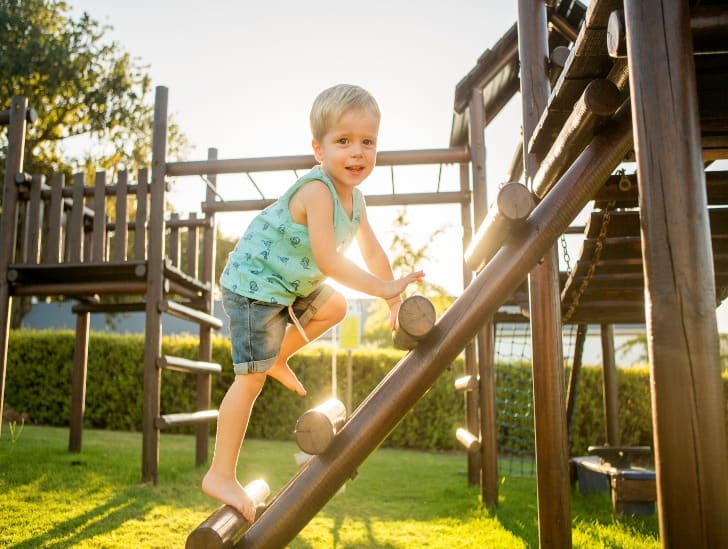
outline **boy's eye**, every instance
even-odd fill
[[[337,140],[337,142],[340,144],[348,144],[349,142],[348,138],[342,137]]]
[[[364,141],[364,145],[367,146],[372,146],[376,143],[373,142],[375,141],[371,139],[365,139]]]

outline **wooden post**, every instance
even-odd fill
[[[571,548],[570,493],[564,393],[560,291],[559,290],[558,249],[555,243],[529,275],[530,308],[531,316],[534,419],[535,428],[539,535],[540,548]],[[518,15],[519,59],[521,64],[521,88],[523,119],[524,167],[527,183],[535,175],[540,159],[529,152],[528,145],[539,120],[547,105],[550,89],[548,74],[548,36],[545,4],[539,0],[518,0]]]
[[[578,391],[578,386],[582,363],[584,346],[588,328],[586,324],[578,324],[574,347],[574,354],[571,371],[570,372],[566,403],[567,434],[571,432],[571,427],[576,404],[576,398]]]
[[[80,452],[82,447],[83,419],[84,415],[88,358],[88,351],[90,320],[90,314],[86,312],[76,314],[76,324],[74,348],[74,365],[72,375],[71,408],[68,452]]]
[[[471,90],[469,110],[471,161],[471,172],[473,203],[473,218],[475,227],[479,227],[486,217],[488,200],[487,193],[486,153],[484,135],[486,123],[482,91],[475,88]],[[468,480],[471,485],[477,485],[480,481],[480,472],[482,465],[480,461],[480,454],[476,452],[468,452]],[[479,400],[479,394],[471,393],[471,404],[475,407],[475,411],[467,414],[468,418],[472,417],[475,423],[472,427],[474,433],[478,433],[483,428],[478,411],[482,404]],[[478,350],[482,345],[483,334],[479,333],[476,337],[476,356],[479,360],[480,354]],[[474,361],[473,371],[468,373],[472,375],[478,375],[479,367]],[[489,384],[490,380],[480,380],[481,383]]]
[[[207,223],[202,236],[202,252],[201,281],[210,285],[210,291],[203,294],[205,313],[213,314],[214,305],[213,290],[215,284],[216,230],[215,212],[205,212]],[[203,423],[196,426],[196,465],[200,466],[208,460],[209,448],[210,423]],[[197,374],[197,410],[211,409],[212,375],[208,373]],[[212,328],[205,324],[200,324],[199,331],[199,345],[198,356],[200,361],[212,361]],[[217,176],[212,174],[207,176],[209,184],[206,190],[206,202],[213,202],[215,198]],[[208,160],[213,161],[217,159],[218,150],[211,147],[208,151]]]
[[[660,539],[664,547],[728,547],[728,460],[726,456],[725,405],[720,370],[714,275],[701,144],[689,8],[686,2],[675,0],[626,0],[624,4],[635,149],[637,161],[645,282],[645,298],[648,350],[650,365]]]
[[[164,238],[165,229],[164,214],[167,125],[167,112],[168,90],[161,86],[156,88],[153,134],[151,199],[149,216],[146,307],[146,334],[144,351],[143,382],[143,404],[142,427],[143,431],[142,452],[142,482],[156,484],[158,472],[159,448],[159,430],[156,426],[156,419],[160,414],[160,394],[161,372],[157,367],[157,359],[161,354],[162,323],[159,306],[163,298],[163,263],[165,243]]]
[[[8,342],[10,326],[10,318],[12,299],[7,278],[7,269],[9,264],[13,262],[17,235],[17,206],[18,190],[15,180],[15,174],[22,172],[25,141],[26,121],[29,111],[26,97],[14,96],[8,114],[8,122],[9,126],[7,135],[8,145],[5,166],[3,193],[3,213],[0,217],[0,299],[0,418],[2,418],[7,361]],[[0,433],[2,428],[0,420]]]
[[[471,391],[464,392],[465,417],[467,428],[472,431],[479,429],[478,396]],[[465,252],[471,241],[473,232],[471,206],[471,201],[461,204],[461,223],[463,230],[462,248]],[[464,349],[464,373],[476,380],[477,364],[475,341],[470,341]],[[468,453],[467,457],[468,469],[468,483],[474,486],[478,482],[475,476],[480,468],[477,458]],[[462,163],[460,167],[459,175],[461,192],[467,192],[469,196],[471,188],[468,164]],[[463,289],[471,283],[473,273],[463,261]]]
[[[604,409],[606,432],[606,441],[609,446],[620,446],[621,440],[618,410],[618,397],[617,372],[615,360],[614,339],[614,333],[612,324],[601,324],[601,331],[602,360],[603,376],[603,389]]]
[[[486,508],[493,509],[497,506],[498,486],[498,466],[497,459],[498,455],[497,440],[497,418],[495,393],[495,362],[494,325],[492,320],[485,324],[481,331],[483,335],[482,343],[479,347],[479,373],[480,379],[493,380],[492,383],[479,383],[478,388],[480,392],[479,396],[481,420],[480,443],[480,458],[481,464],[480,475],[481,497],[483,504]]]

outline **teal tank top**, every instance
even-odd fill
[[[297,297],[305,297],[322,284],[325,278],[314,259],[307,226],[294,223],[289,212],[289,200],[303,185],[313,180],[319,180],[325,183],[331,192],[333,200],[334,228],[337,250],[343,253],[352,241],[358,230],[364,206],[364,200],[360,189],[354,189],[353,200],[353,213],[351,219],[341,205],[332,181],[318,165],[301,178],[275,202],[255,217],[230,255],[220,280],[221,285],[229,290],[254,300],[287,306],[293,303]]]

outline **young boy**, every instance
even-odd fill
[[[400,295],[410,283],[420,280],[425,275],[421,270],[395,280],[387,257],[368,222],[362,193],[357,187],[369,176],[375,165],[380,113],[377,103],[367,91],[353,85],[338,85],[323,91],[315,100],[310,113],[314,155],[319,164],[254,219],[230,256],[221,278],[223,305],[230,319],[233,364],[236,377],[220,405],[215,448],[211,466],[202,481],[202,489],[208,495],[239,510],[248,521],[254,521],[255,509],[236,477],[236,466],[253,405],[267,377],[271,376],[301,396],[307,393],[287,362],[290,356],[344,318],[347,308],[345,297],[323,283],[327,276],[355,290],[386,299],[390,309],[392,329],[401,303]],[[363,270],[343,254],[355,236],[368,270]]]

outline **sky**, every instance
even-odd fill
[[[311,154],[308,114],[312,101],[321,90],[340,82],[359,84],[374,94],[382,111],[379,140],[379,151],[442,148],[449,146],[455,87],[488,48],[492,47],[516,20],[517,1],[492,0],[418,1],[394,0],[356,4],[329,0],[272,0],[249,2],[226,0],[68,0],[75,16],[84,11],[96,20],[114,27],[107,35],[146,66],[154,84],[169,88],[169,111],[192,145],[185,160],[205,160],[209,146],[217,148],[219,159]],[[431,259],[418,267],[425,270],[429,281],[440,285],[457,297],[462,290],[462,232],[458,205],[410,206],[406,213],[409,224],[404,233],[415,248],[426,246]],[[414,168],[377,168],[361,189],[366,195],[396,192],[423,192],[459,190],[458,169],[453,166]],[[492,200],[505,175],[520,135],[521,106],[518,93],[486,129],[488,201]],[[276,174],[253,174],[255,185],[244,175],[219,176],[220,193],[228,200],[259,198],[256,185],[267,198],[275,198],[296,179],[292,172]],[[196,211],[203,199],[204,187],[200,178],[172,179],[170,199],[180,211]],[[401,208],[369,208],[368,216],[381,243],[387,248],[393,237],[392,221]],[[226,236],[238,238],[251,218],[252,213],[218,214],[221,229]],[[569,237],[570,257],[577,258],[581,239]],[[728,306],[719,308],[719,323],[728,331]],[[350,255],[360,262],[354,245]]]

